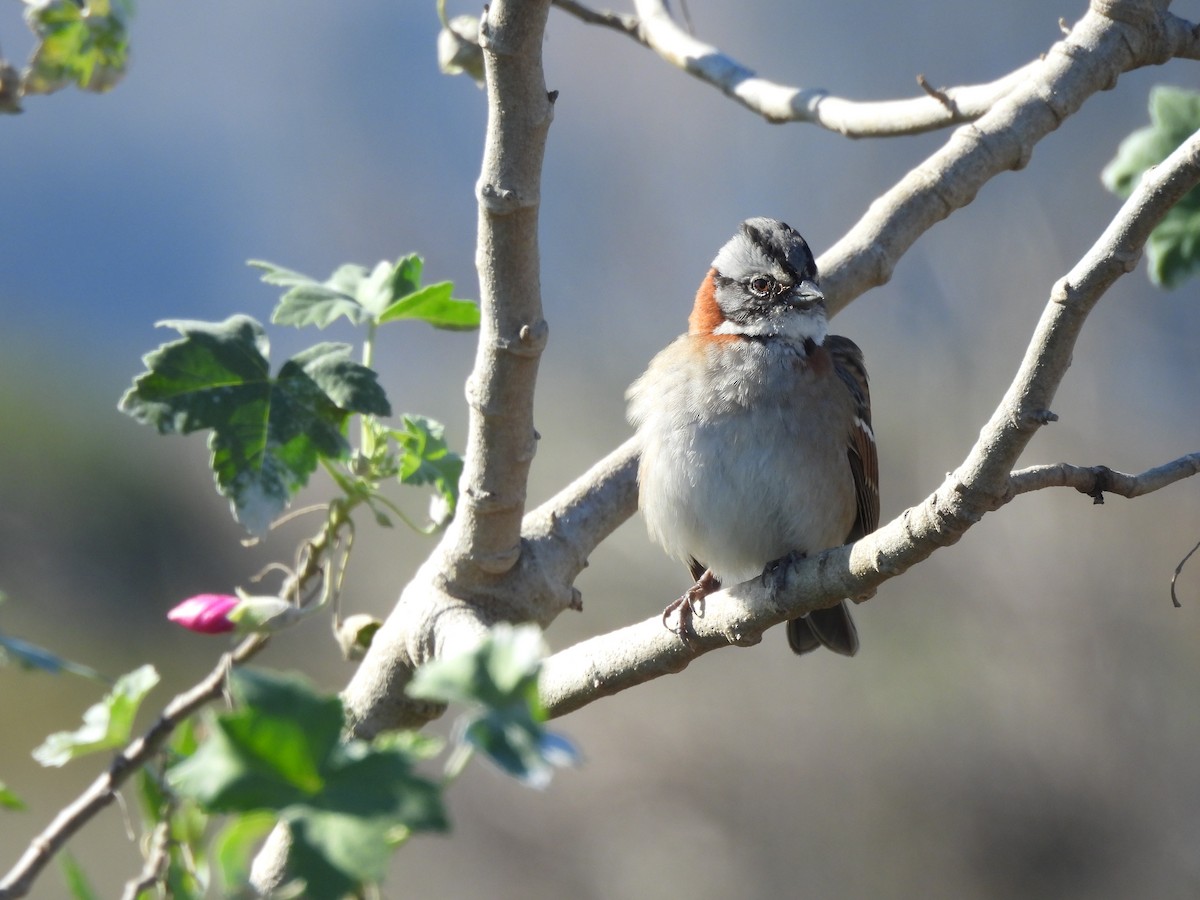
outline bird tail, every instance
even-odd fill
[[[859,648],[858,633],[845,601],[833,607],[816,610],[800,618],[789,620],[787,624],[787,634],[790,647],[798,656],[824,646],[837,653],[846,656],[854,656]]]

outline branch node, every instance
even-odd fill
[[[1059,415],[1048,409],[1036,409],[1027,413],[1024,420],[1029,424],[1036,426],[1044,426],[1059,420]]]
[[[1061,33],[1065,36],[1069,36],[1071,32],[1071,27],[1064,17],[1059,17],[1058,23]]]
[[[917,74],[916,79],[917,83],[927,94],[935,99],[944,106],[951,115],[956,118],[960,117],[961,113],[957,105],[947,92],[946,90],[933,87],[927,80],[923,74]]]
[[[1135,270],[1140,261],[1142,254],[1140,250],[1134,250],[1127,252],[1121,252],[1113,254],[1114,258],[1125,273],[1129,273]]]
[[[1109,467],[1101,465],[1092,467],[1088,470],[1093,478],[1093,483],[1089,488],[1079,487],[1079,491],[1091,497],[1094,505],[1104,505],[1104,491],[1113,492],[1113,472]]]
[[[473,554],[470,559],[471,563],[484,573],[490,575],[502,575],[510,571],[517,563],[521,554],[519,543],[507,550],[491,554]]]
[[[559,96],[559,92],[556,88],[555,90],[548,91],[547,96],[548,101],[552,104],[556,103]]]
[[[1066,277],[1062,277],[1053,287],[1049,299],[1053,302],[1059,304],[1065,304],[1072,301],[1076,292],[1074,287]]]
[[[746,633],[741,630],[740,625],[736,624],[725,631],[723,635],[730,644],[735,646],[748,647],[761,643],[762,639],[761,633]]]
[[[518,337],[516,341],[504,340],[500,342],[502,349],[517,356],[526,357],[535,357],[541,354],[548,340],[549,332],[549,326],[545,319],[541,319],[534,323],[521,325],[518,331]]]
[[[877,588],[871,588],[871,589],[850,597],[849,599],[856,605],[869,601],[877,594]]]
[[[578,588],[572,587],[570,600],[568,604],[568,608],[574,611],[583,612],[583,601],[581,592]]]
[[[478,192],[479,202],[491,212],[498,214],[506,214],[516,211],[521,205],[519,197],[515,190],[498,186],[489,182],[481,185]]]

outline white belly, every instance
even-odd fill
[[[698,357],[692,370],[674,364],[663,370],[660,355],[630,392],[631,414],[643,439],[640,471],[640,504],[651,538],[680,561],[693,556],[729,584],[760,574],[767,563],[795,551],[811,554],[845,542],[855,519],[854,484],[847,457],[846,437],[854,410],[848,392],[833,372],[818,374],[795,361],[755,346],[748,349],[761,357],[753,379],[729,375],[728,359]],[[817,404],[831,392],[835,402]]]

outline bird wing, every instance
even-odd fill
[[[847,451],[855,488],[857,512],[855,523],[846,540],[854,541],[878,528],[880,509],[878,478],[878,456],[872,428],[868,379],[861,350],[852,340],[838,335],[829,335],[824,344],[832,358],[835,372],[849,390],[855,401],[855,418],[847,438]]]

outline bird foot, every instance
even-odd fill
[[[709,570],[705,570],[697,580],[695,584],[681,596],[667,605],[662,614],[663,626],[680,637],[685,643],[690,643],[693,635],[691,622],[695,614],[703,618],[705,597],[721,588],[721,583]],[[678,627],[672,628],[668,621],[669,617],[678,611]]]
[[[785,569],[792,564],[807,558],[807,554],[799,550],[795,550],[783,556],[767,563],[761,576],[761,582],[765,588],[768,582],[768,577],[781,577],[781,570]]]

